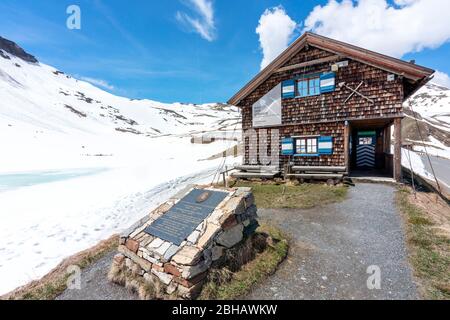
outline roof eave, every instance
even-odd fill
[[[415,82],[421,83],[423,79],[430,78],[434,70],[407,62],[372,51],[322,36],[317,35],[309,32],[306,32],[293,43],[266,67],[262,70],[227,102],[232,105],[237,105],[251,93],[259,85],[270,77],[273,72],[287,61],[305,45],[307,44],[320,49],[337,54],[362,63],[371,65],[377,68],[402,76]]]

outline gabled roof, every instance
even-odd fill
[[[294,55],[307,45],[314,47],[336,54],[343,58],[347,58],[367,64],[404,77],[412,83],[416,90],[425,83],[430,80],[434,70],[372,51],[329,38],[312,33],[306,32],[294,42],[265,68],[260,72],[238,92],[228,101],[229,104],[236,105],[272,75],[276,71],[280,68]]]

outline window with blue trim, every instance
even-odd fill
[[[305,97],[309,96],[320,95],[320,77],[318,76],[314,77],[302,78],[297,81],[297,95],[300,97]]]
[[[318,138],[316,137],[313,137],[309,138],[296,138],[295,141],[295,153],[301,155],[318,154]]]

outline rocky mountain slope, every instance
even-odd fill
[[[403,134],[404,142],[412,144],[415,150],[420,151],[424,151],[425,146],[428,152],[432,154],[450,159],[450,89],[431,83],[429,83],[422,88],[405,103],[404,108],[406,116],[403,122]]]
[[[83,81],[78,80],[50,66],[38,62],[36,58],[10,41],[0,37],[0,136],[9,138],[2,147],[11,157],[10,161],[15,162],[14,158],[17,153],[17,145],[32,147],[30,141],[41,148],[38,153],[46,152],[50,153],[54,152],[55,144],[61,144],[57,147],[70,153],[97,154],[116,154],[121,151],[115,148],[116,144],[108,143],[117,139],[133,140],[135,144],[145,143],[145,138],[149,139],[165,136],[187,136],[208,131],[224,132],[234,129],[239,121],[239,114],[237,108],[219,104],[196,105],[192,104],[166,104],[148,100],[134,100],[113,95]],[[8,169],[3,165],[3,171]]]

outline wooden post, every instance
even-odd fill
[[[228,188],[227,180],[226,177],[226,173],[224,172],[222,172],[224,184],[225,189],[226,188]]]
[[[394,140],[395,138],[394,145],[394,179],[398,182],[400,182],[402,178],[401,155],[401,147],[402,143],[401,128],[401,118],[396,118],[394,121]]]
[[[350,173],[349,166],[350,168],[349,161],[349,132],[350,130],[349,125],[350,124],[346,123],[344,129],[344,159],[347,172]]]

